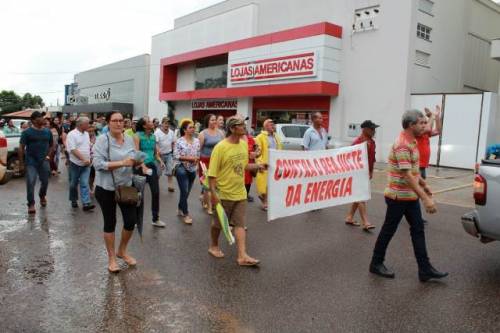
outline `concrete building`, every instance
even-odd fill
[[[71,88],[66,97],[66,104],[63,108],[63,112],[68,113],[105,113],[113,110],[117,110],[140,117],[148,114],[149,81],[150,65],[150,54],[144,54],[76,74]]]
[[[500,31],[500,6],[489,0],[314,0],[306,2],[302,0],[229,0],[177,19],[173,30],[152,36],[151,64],[160,64],[160,68],[151,65],[149,97],[149,116],[160,118],[167,113],[168,103],[175,108],[176,118],[190,117],[199,118],[209,111],[226,115],[238,112],[250,117],[253,125],[258,127],[263,118],[271,117],[284,122],[307,122],[311,111],[321,111],[326,117],[325,125],[335,139],[349,142],[359,131],[359,124],[367,118],[381,124],[377,137],[379,160],[386,159],[390,145],[400,130],[400,114],[411,105],[411,93],[459,93],[497,91],[500,72],[500,63],[490,59],[491,40],[497,37]]]

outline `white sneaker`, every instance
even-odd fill
[[[153,221],[152,224],[153,226],[163,228],[167,225],[165,223],[159,220],[157,221]]]

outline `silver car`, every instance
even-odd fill
[[[310,127],[309,125],[297,124],[276,124],[276,132],[280,139],[283,145],[283,149],[288,150],[302,150],[302,146],[304,134]],[[350,143],[331,139],[331,136],[328,136],[328,148],[330,149],[342,147],[350,145]]]

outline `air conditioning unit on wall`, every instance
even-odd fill
[[[380,13],[380,5],[373,6],[364,8],[356,9],[354,13],[354,21],[352,26],[353,32],[361,32],[366,31],[373,30],[378,28],[378,17]]]

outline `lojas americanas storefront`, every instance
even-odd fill
[[[294,123],[309,124],[312,112],[319,111],[323,113],[324,125],[328,129],[332,110],[332,99],[339,94],[339,79],[342,27],[329,23],[319,23],[249,38],[162,58],[160,68],[160,100],[174,104],[177,118],[190,117],[201,122],[205,115],[210,113],[227,117],[239,113],[250,118],[253,127],[260,128],[264,119],[271,118],[277,123]]]

